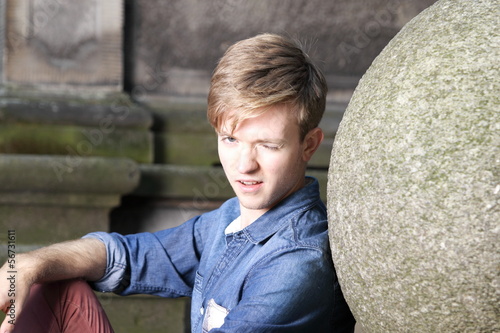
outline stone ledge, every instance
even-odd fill
[[[16,193],[2,193],[0,200],[0,205],[29,205],[35,203],[42,206],[60,206],[78,208],[91,207],[102,208],[118,206],[120,203],[120,197],[113,194],[102,195],[96,194],[90,194],[58,193],[41,193],[20,192]]]
[[[109,213],[112,208],[118,206],[122,195],[131,192],[139,183],[140,174],[137,165],[129,159],[107,158],[81,158],[62,156],[0,155],[0,230],[16,230],[17,242],[21,245],[38,244],[42,245],[77,238],[89,232],[100,230],[109,231]]]
[[[87,157],[94,156],[130,158],[140,163],[148,163],[153,161],[153,134],[146,129],[123,129],[117,128],[111,123],[99,127],[88,127],[65,125],[21,124],[0,125],[0,153],[11,154],[56,155],[69,155],[79,157]]]
[[[129,159],[121,158],[112,158],[64,156],[35,155],[0,154],[0,192],[55,193],[123,194],[132,191],[138,184],[140,175],[136,163]]]
[[[127,95],[119,93],[102,96],[89,96],[82,98],[68,94],[62,95],[49,95],[38,92],[30,92],[18,91],[14,93],[7,93],[0,101],[0,122],[5,123],[36,123],[51,124],[58,125],[99,126],[103,118],[112,118],[115,126],[125,128],[136,128],[149,129],[152,124],[152,115],[146,109],[131,101]]]
[[[148,109],[131,101],[129,97],[123,94],[111,94],[103,96],[88,96],[84,98],[68,95],[64,96],[48,95],[33,92],[18,91],[2,96],[0,102],[0,153],[25,154],[46,154],[61,155],[65,154],[82,157],[91,156],[118,157],[129,157],[141,163],[148,163],[153,161],[153,135],[149,130],[153,122],[152,116]]]

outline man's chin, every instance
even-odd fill
[[[239,201],[241,206],[248,210],[258,210],[265,209],[269,205],[260,202],[256,202],[256,200],[243,195],[244,196],[238,196]]]

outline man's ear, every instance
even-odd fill
[[[324,135],[323,131],[319,128],[314,128],[306,134],[306,135],[303,142],[304,151],[303,149],[303,159],[306,163],[307,162],[311,159],[313,155],[316,151],[323,140],[324,136]]]

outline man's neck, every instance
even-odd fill
[[[257,210],[247,209],[243,207],[240,207],[241,215],[241,227],[242,229],[250,225],[266,212],[268,211],[266,210]]]

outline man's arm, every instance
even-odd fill
[[[11,284],[8,279],[10,274],[8,265],[4,264],[0,271],[0,309],[7,314],[13,298],[15,301],[16,317],[22,310],[25,301],[28,297],[31,286],[35,283],[47,282],[75,278],[81,278],[92,281],[100,279],[104,274],[107,261],[107,256],[104,244],[99,239],[88,239],[82,239],[56,244],[30,252],[23,254],[18,254],[16,258],[15,291],[11,292]],[[8,323],[8,315],[0,327],[0,332],[10,332],[14,327]]]

